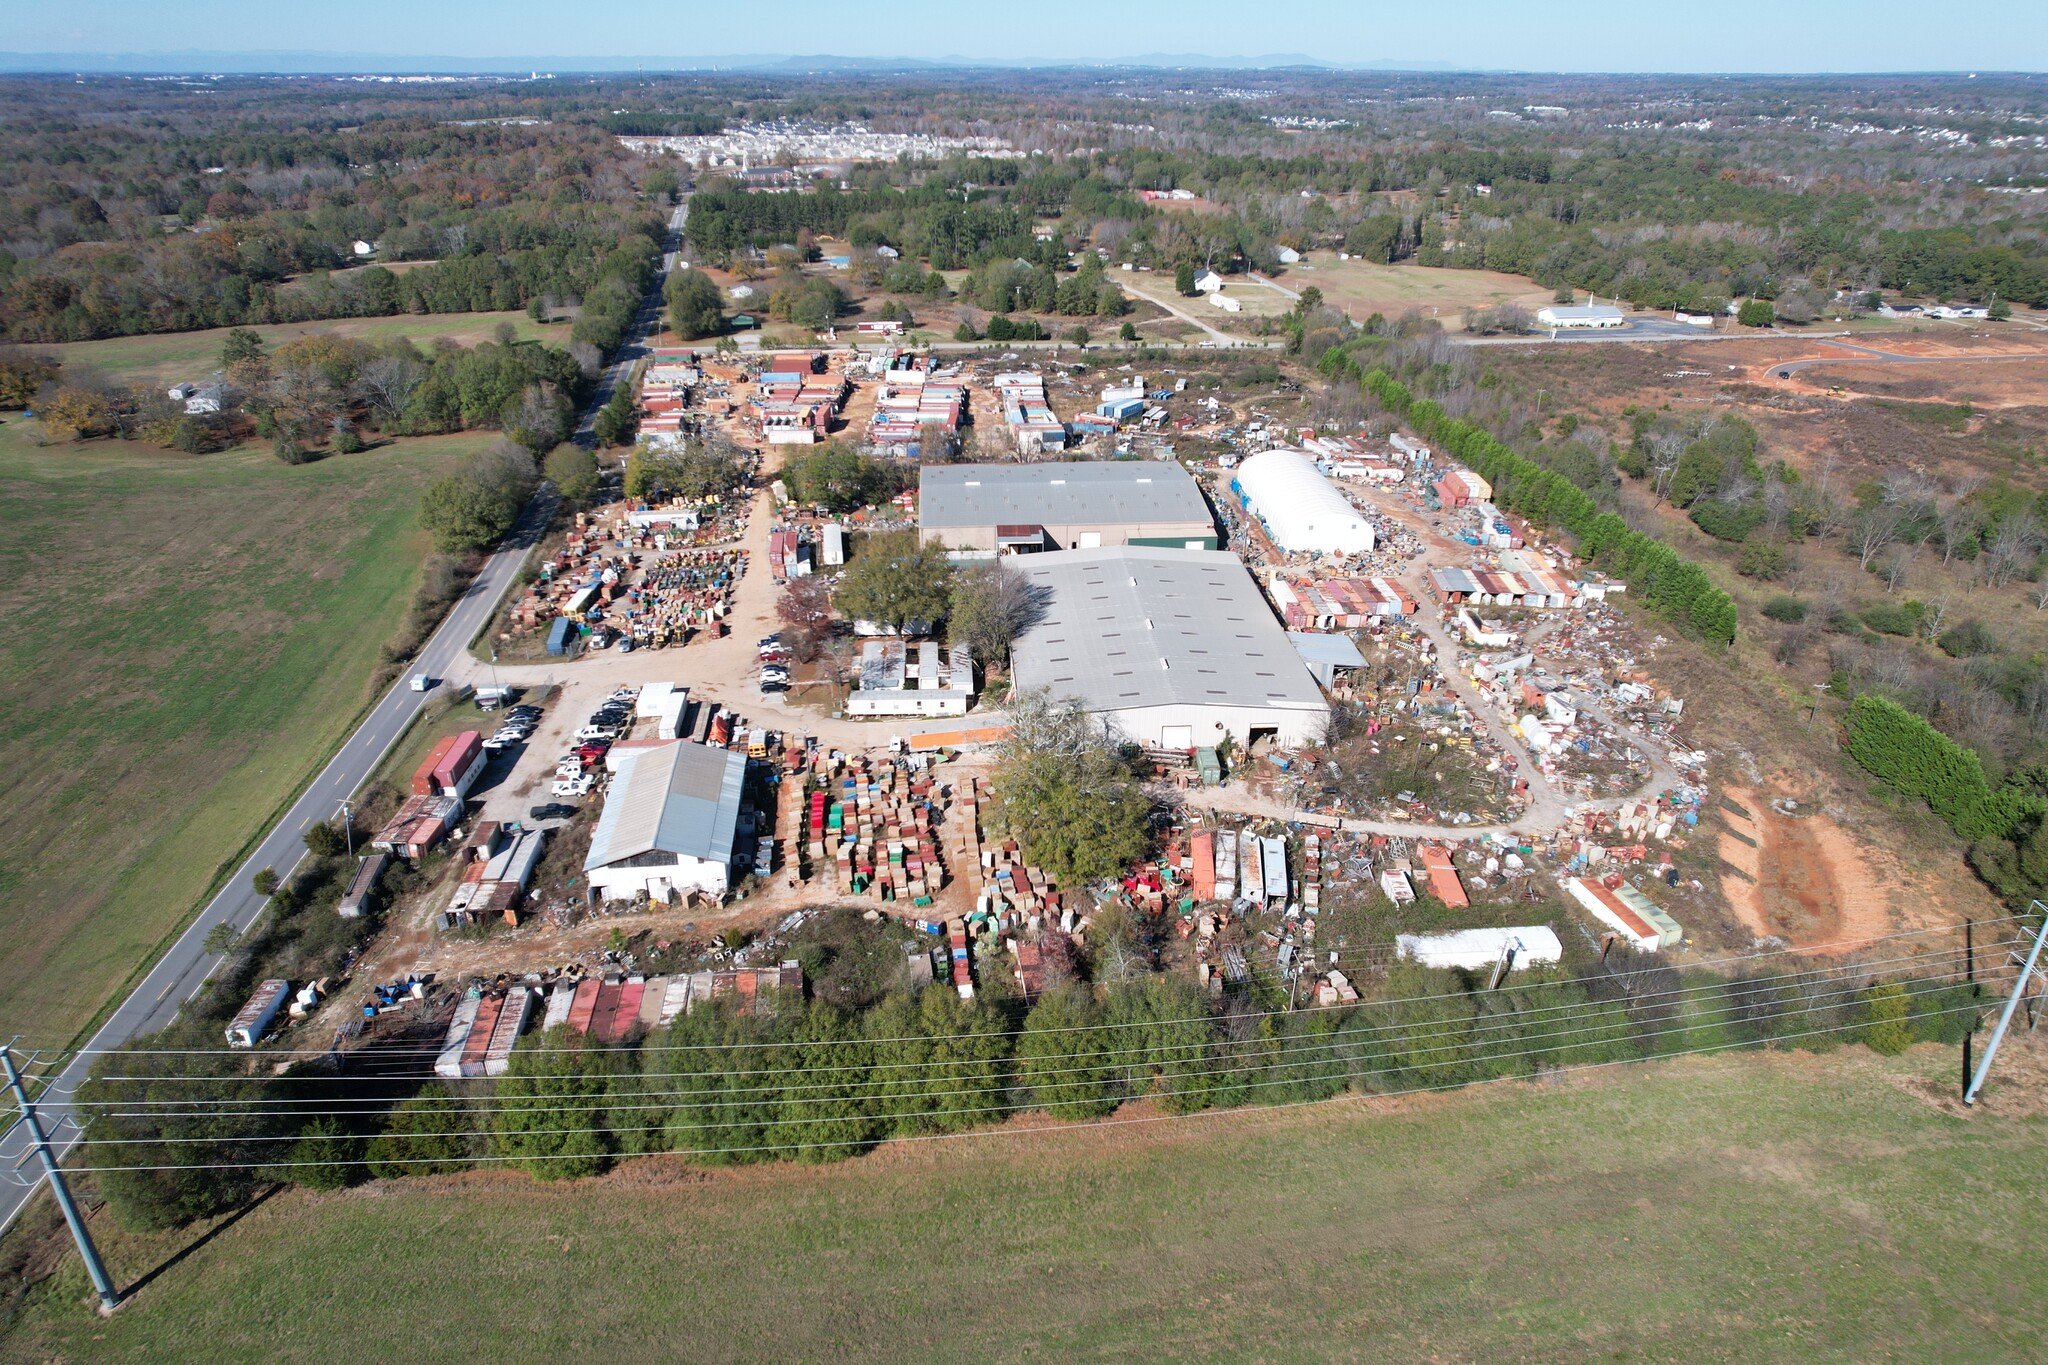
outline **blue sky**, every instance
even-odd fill
[[[76,0],[18,6],[0,34],[0,49],[37,53],[299,52],[544,59],[568,68],[580,57],[700,57],[757,54],[1112,60],[1145,54],[1186,53],[1228,58],[1297,53],[1336,63],[1391,61],[1544,71],[2048,70],[2048,5],[2038,0],[1710,0],[1451,0],[1447,3],[1322,0],[1267,6],[1204,0],[1032,0],[1008,5],[979,0],[889,0],[877,5],[784,0],[742,5],[633,0],[591,6],[554,0],[172,0]]]

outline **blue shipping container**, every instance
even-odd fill
[[[568,653],[575,635],[574,623],[567,617],[558,617],[551,626],[546,645],[546,652],[550,655],[563,655]]]

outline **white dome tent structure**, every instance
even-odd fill
[[[1348,555],[1371,551],[1375,544],[1374,528],[1320,471],[1307,453],[1289,448],[1277,448],[1250,456],[1242,463],[1231,485],[1245,507],[1258,516],[1277,545],[1287,552]]]

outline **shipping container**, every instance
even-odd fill
[[[389,861],[389,855],[380,852],[361,858],[357,868],[337,906],[337,913],[343,918],[356,918],[364,916],[374,905],[379,880]]]
[[[634,978],[628,980],[622,987],[605,1042],[618,1042],[627,1036],[637,1025],[640,1008],[645,995],[646,987],[645,978]]]
[[[616,1012],[623,983],[606,981],[599,984],[587,1031],[593,1041],[610,1041],[609,1030]]]
[[[457,741],[454,736],[447,736],[437,741],[412,775],[411,790],[414,795],[425,796],[438,794],[439,790],[435,780],[435,773]]]
[[[485,1058],[485,1074],[495,1076],[506,1074],[509,1066],[509,1058],[519,1036],[529,1020],[537,992],[516,984],[508,992],[487,1047]]]
[[[1239,896],[1248,903],[1262,900],[1265,892],[1265,882],[1263,868],[1263,850],[1261,837],[1245,830],[1239,839]]]
[[[602,982],[598,978],[590,977],[580,982],[576,989],[568,1021],[569,1027],[587,1034],[590,1028]]]
[[[482,735],[476,731],[464,731],[454,737],[453,743],[433,771],[433,779],[437,793],[465,797],[487,765],[489,756],[482,746]]]
[[[1198,900],[1215,900],[1216,884],[1215,868],[1216,850],[1216,837],[1212,831],[1200,831],[1193,834],[1190,843],[1190,868],[1193,891]]]
[[[641,1000],[638,1015],[638,1023],[649,1032],[658,1027],[670,980],[668,976],[655,976],[647,979]]]
[[[1214,898],[1227,903],[1236,900],[1239,832],[1232,830],[1221,830],[1216,833],[1214,872]]]
[[[576,989],[574,984],[564,981],[556,984],[551,993],[542,1024],[543,1032],[568,1023]]]
[[[236,1048],[253,1048],[261,1039],[286,1003],[290,993],[290,982],[284,979],[272,978],[262,982],[249,1000],[236,1014],[226,1028],[225,1033],[228,1044]]]
[[[461,1075],[467,1078],[485,1075],[485,1065],[490,1044],[500,1014],[504,1011],[505,1001],[502,996],[486,996],[480,1001],[474,1025],[462,1050],[460,1065]]]
[[[1268,837],[1262,840],[1262,865],[1264,876],[1264,895],[1270,901],[1285,901],[1289,893],[1289,882],[1285,843],[1284,838]]]
[[[459,1003],[444,1039],[444,1046],[435,1063],[436,1074],[452,1080],[461,1077],[460,1060],[475,1021],[481,1001],[477,998],[467,998]]]

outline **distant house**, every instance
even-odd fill
[[[1301,259],[1301,254],[1293,248],[1282,246],[1277,250],[1277,259],[1284,264],[1291,264],[1298,263]]]
[[[1199,293],[1216,293],[1226,287],[1223,278],[1211,269],[1203,269],[1195,275],[1194,288]]]
[[[358,258],[368,257],[374,254],[377,248],[375,243],[364,239],[358,239],[353,242],[353,254]]]
[[[887,259],[900,259],[900,252],[896,249],[885,244],[875,247],[875,255]]]
[[[186,415],[211,415],[221,412],[223,391],[220,384],[202,385],[187,383],[174,386],[167,391],[167,397],[182,404]]]
[[[732,287],[728,292],[730,297],[737,300],[753,298],[756,292],[750,284],[739,284]]]
[[[730,321],[731,327],[736,330],[753,329],[757,322],[752,316],[745,314],[737,314]]]

